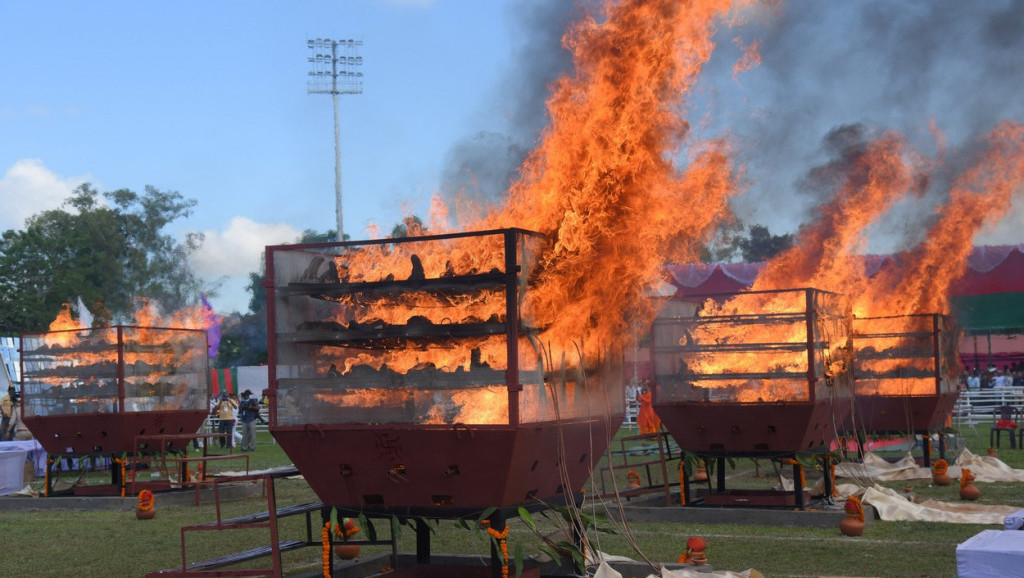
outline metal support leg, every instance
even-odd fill
[[[724,493],[726,489],[725,486],[725,470],[726,462],[725,458],[717,457],[716,472],[717,492]]]
[[[431,564],[431,543],[430,530],[426,521],[421,518],[416,518],[416,560],[417,564]]]
[[[504,559],[498,548],[496,540],[490,540],[491,566],[491,574],[492,578],[502,578],[502,567],[504,563]],[[506,526],[506,521],[504,515],[500,509],[494,512],[489,519],[491,528],[498,532],[502,532]]]
[[[681,479],[681,485],[680,489],[682,497],[682,505],[687,506],[691,505],[689,474],[686,470],[685,465],[685,454],[681,459],[680,471],[682,472]]]
[[[801,483],[801,473],[802,467],[794,457],[793,462],[793,480],[795,504],[797,508],[802,510],[804,507],[804,489]]]
[[[927,431],[922,434],[923,452],[923,467],[930,467],[931,463],[931,440],[930,435]]]
[[[827,453],[823,456],[823,467],[824,493],[827,501],[830,501],[833,495],[834,487],[832,476],[832,458],[831,454]]]

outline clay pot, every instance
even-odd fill
[[[995,448],[994,448],[989,447],[987,451],[987,455],[990,457],[995,457],[997,456],[997,452]]]
[[[863,535],[864,526],[864,522],[859,519],[859,515],[857,513],[847,512],[846,516],[840,521],[839,527],[842,534],[855,537]]]
[[[707,564],[708,559],[705,552],[707,545],[706,540],[698,536],[694,536],[689,538],[686,544],[687,549],[687,553],[685,557],[687,563],[698,566]]]
[[[334,548],[335,553],[341,560],[350,560],[358,557],[360,550],[360,545],[344,545],[335,545]]]
[[[697,482],[708,481],[708,475],[705,467],[702,463],[698,463],[696,472],[693,478],[693,481]]]
[[[933,481],[934,485],[939,486],[946,486],[952,484],[952,479],[947,472],[942,474],[933,474]]]
[[[980,491],[976,485],[971,481],[967,481],[964,486],[960,490],[960,496],[961,500],[974,501],[980,497]]]
[[[137,508],[135,512],[137,519],[152,519],[155,515],[156,511],[154,507],[147,510],[142,510],[144,509]]]

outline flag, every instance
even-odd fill
[[[220,316],[216,314],[205,293],[201,295],[203,324],[208,336],[208,358],[214,359],[218,356],[219,345],[221,337]]]
[[[86,329],[91,328],[93,324],[93,316],[84,303],[80,295],[77,300],[77,310],[80,327]]]

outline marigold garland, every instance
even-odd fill
[[[322,569],[324,578],[331,578],[330,561],[330,555],[331,551],[330,546],[330,530],[332,525],[330,521],[327,521],[323,527],[321,533],[322,544],[323,548],[322,553]]]
[[[120,491],[120,495],[123,499],[126,494],[126,466],[127,458],[112,458],[115,463],[120,465],[120,478],[121,486]]]
[[[686,492],[683,490],[685,482],[686,476],[685,463],[685,459],[680,459],[678,469],[679,475],[680,493],[681,505],[686,506]]]
[[[508,578],[509,574],[509,558],[507,544],[507,537],[509,533],[509,526],[506,525],[504,529],[500,532],[492,528],[488,523],[486,527],[488,534],[497,540],[503,556],[502,574],[502,578]]]
[[[962,474],[961,478],[960,487],[962,488],[966,487],[969,483],[975,479],[975,477],[969,468],[962,468]]]
[[[844,506],[844,510],[856,514],[859,521],[863,522],[865,521],[863,508],[861,500],[855,496],[848,497]]]
[[[152,510],[155,504],[155,498],[153,492],[147,489],[144,489],[138,493],[138,509],[141,511],[147,511]]]
[[[942,475],[947,473],[948,469],[948,464],[945,459],[941,458],[932,463],[932,473],[935,475]]]
[[[343,518],[341,523],[334,525],[334,534],[347,541],[352,536],[361,531],[361,529],[356,525],[354,520],[350,518]]]

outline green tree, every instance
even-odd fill
[[[165,309],[173,310],[198,302],[201,286],[188,264],[188,258],[201,244],[202,236],[190,235],[181,243],[163,232],[165,225],[190,214],[195,201],[184,199],[178,192],[163,192],[148,186],[142,196],[126,189],[103,194],[111,205],[103,205],[98,191],[87,183],[77,188],[60,209],[41,212],[27,219],[24,230],[6,230],[0,239],[0,333],[9,334],[46,330],[62,304],[82,298],[88,307],[104,312],[96,319],[107,322],[109,316],[126,317],[134,308],[132,301],[135,296],[158,300]]]
[[[739,240],[739,246],[744,262],[756,262],[765,261],[792,247],[794,240],[794,234],[772,235],[767,227],[760,225],[750,226],[749,237]]]

